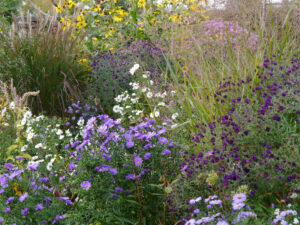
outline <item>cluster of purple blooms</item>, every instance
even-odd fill
[[[222,201],[218,199],[216,195],[212,195],[214,196],[210,196],[204,200],[204,204],[201,202],[202,198],[200,197],[189,200],[189,206],[190,204],[189,210],[193,210],[192,216],[196,216],[201,215],[203,216],[199,219],[195,219],[191,218],[191,215],[189,215],[185,218],[183,220],[189,220],[184,223],[185,225],[206,224],[229,225],[229,223],[224,220],[227,216],[219,212],[218,211],[222,208]],[[241,210],[245,205],[244,201],[245,202],[247,198],[245,194],[243,193],[238,193],[233,196],[233,199],[232,208],[234,212]],[[250,211],[240,211],[237,215],[237,216],[233,221],[233,223],[235,223],[243,221],[247,218],[253,217],[254,219],[256,216],[256,214]],[[203,213],[199,208],[200,204],[198,203],[202,203],[203,207],[201,208],[207,208],[208,210],[213,209],[211,210],[217,209],[212,206],[219,206],[219,210],[215,210],[218,212],[215,212],[212,216],[209,216],[209,212],[204,211]],[[198,205],[197,209],[193,209],[195,205]],[[250,209],[249,205],[247,208]]]
[[[146,173],[151,171],[147,168],[143,168],[144,161],[151,160],[152,155],[151,150],[158,146],[157,145],[165,146],[159,153],[160,156],[166,156],[172,153],[170,149],[175,147],[172,140],[162,136],[167,130],[163,127],[155,124],[155,120],[150,119],[126,130],[120,126],[120,122],[112,119],[105,115],[100,115],[95,117],[91,117],[87,122],[82,135],[82,141],[77,140],[72,143],[65,146],[66,149],[70,148],[76,150],[69,154],[78,162],[82,157],[81,152],[90,151],[90,158],[99,158],[99,166],[94,167],[94,171],[102,173],[108,172],[113,175],[117,175],[119,173],[118,169],[114,167],[115,162],[112,160],[116,155],[123,154],[131,160],[136,168],[142,168],[139,174],[129,173],[124,178],[128,180],[134,180],[142,177]],[[87,191],[91,186],[90,181],[85,181],[80,186]],[[90,150],[88,146],[99,146],[99,151]],[[144,143],[138,151],[134,150],[137,144],[138,148],[139,148],[140,143]],[[68,165],[75,169],[75,163],[73,161]],[[125,164],[121,166],[124,170],[131,165]],[[109,150],[113,148],[118,148],[119,151],[113,150]],[[154,143],[156,139],[158,143]]]
[[[45,197],[42,200],[43,196],[51,196],[52,194],[53,188],[49,188],[49,177],[43,177],[37,178],[38,170],[37,172],[38,165],[33,168],[31,165],[24,169],[19,169],[18,167],[14,167],[11,163],[6,163],[4,166],[6,172],[0,175],[0,201],[3,206],[5,206],[4,212],[6,216],[0,218],[0,224],[3,223],[8,224],[4,218],[10,218],[9,221],[11,222],[13,218],[18,218],[37,217],[38,213],[39,212],[44,210],[53,211],[51,207],[51,203],[56,204],[55,201],[59,201],[59,198],[53,199],[49,197]],[[56,222],[65,218],[67,216],[56,214],[50,223],[56,224]],[[43,225],[49,222],[48,218],[39,220]],[[24,186],[19,184],[24,182],[24,176],[26,173],[27,180],[25,180],[29,183],[25,183]],[[32,203],[32,199],[36,199],[41,199],[36,204]],[[32,176],[27,177],[31,173],[35,173]],[[5,198],[4,196],[8,196],[10,197]],[[25,191],[21,192],[23,188]],[[15,196],[9,196],[14,194]],[[12,189],[14,191],[12,194]],[[17,190],[20,188],[21,190]]]
[[[273,59],[264,59],[263,68],[258,68],[262,71],[258,78],[259,85],[252,85],[258,81],[252,81],[252,79],[242,80],[236,82],[228,81],[220,85],[220,90],[214,95],[221,104],[231,100],[231,106],[228,112],[216,121],[206,124],[197,125],[199,133],[194,136],[193,139],[197,146],[203,152],[190,154],[186,151],[184,155],[184,159],[180,166],[181,171],[184,172],[184,179],[194,178],[198,173],[213,166],[218,173],[220,180],[219,184],[226,188],[232,185],[241,185],[245,184],[250,185],[252,189],[251,194],[253,195],[258,191],[264,191],[265,185],[272,182],[274,183],[283,182],[288,184],[300,177],[296,174],[299,169],[299,150],[292,147],[299,145],[299,139],[295,128],[295,124],[299,124],[300,114],[299,89],[300,81],[299,76],[300,68],[299,59],[295,58],[291,60],[290,65],[286,66],[279,66],[277,62]],[[238,92],[239,88],[244,87],[250,87],[251,92],[249,96],[243,96],[230,99],[228,93]],[[294,156],[287,158],[282,156],[283,152]],[[271,185],[276,195],[276,185]],[[288,133],[281,127],[288,126]],[[206,188],[211,188],[208,184]]]

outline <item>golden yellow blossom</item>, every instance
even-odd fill
[[[139,0],[138,3],[138,7],[144,7],[146,5],[146,1],[144,0]]]
[[[62,13],[63,9],[63,7],[59,5],[56,7],[55,7],[57,12],[60,13]]]

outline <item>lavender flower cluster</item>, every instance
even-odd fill
[[[241,223],[247,219],[251,218],[255,218],[258,216],[251,211],[239,211],[244,209],[244,207],[250,210],[250,206],[245,206],[245,202],[247,198],[244,193],[238,193],[233,196],[232,201],[232,210],[233,210],[232,214],[228,215],[221,213],[223,205],[222,206],[222,201],[218,199],[216,195],[210,196],[203,201],[205,202],[201,202],[202,198],[200,197],[189,200],[189,205],[190,205],[188,209],[193,212],[181,220],[185,220],[185,225],[206,224],[229,225],[229,221],[231,220],[233,224]],[[202,212],[199,208],[206,208],[206,210]],[[191,218],[191,216],[199,218],[202,217],[199,219]]]

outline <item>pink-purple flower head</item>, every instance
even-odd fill
[[[200,197],[196,198],[194,198],[190,200],[189,199],[189,204],[194,204],[202,200],[202,198]]]
[[[84,190],[89,190],[91,188],[91,184],[90,181],[83,181],[81,184],[81,188]]]
[[[25,200],[26,200],[27,196],[28,198],[28,193],[27,192],[25,193],[19,197],[19,201],[22,202]]]
[[[237,193],[239,194],[235,194],[233,197],[233,202],[236,203],[240,203],[244,202],[247,198],[245,194],[241,193]]]
[[[232,204],[233,206],[233,210],[238,210],[242,209],[245,205],[244,203],[234,203]]]

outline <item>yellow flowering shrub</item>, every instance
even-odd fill
[[[204,8],[207,0],[163,0],[159,2],[152,0],[115,0],[111,1],[97,0],[63,0],[61,4],[55,7],[60,16],[60,20],[63,24],[64,28],[74,27],[77,32],[82,31],[86,31],[87,36],[86,43],[89,50],[102,50],[111,49],[118,46],[119,41],[129,40],[136,38],[151,39],[153,35],[160,35],[167,30],[165,24],[180,23],[194,12],[198,12],[203,16],[197,17],[201,20],[205,20]]]

